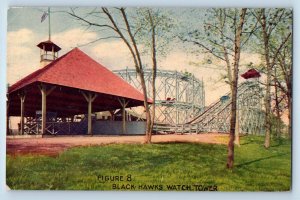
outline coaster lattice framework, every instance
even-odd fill
[[[230,93],[225,94],[215,102],[205,108],[205,98],[204,83],[192,75],[175,71],[167,70],[157,70],[156,93],[156,113],[154,130],[160,132],[198,133],[205,132],[221,132],[228,133],[230,128],[231,98]],[[237,127],[240,133],[253,134],[264,134],[264,125],[263,96],[263,92],[257,80],[254,79],[241,83],[238,88],[237,101]],[[114,71],[116,73],[140,91],[142,91],[141,85],[135,69],[127,69]],[[146,69],[144,74],[148,95],[152,99],[152,70]]]
[[[238,119],[236,128],[238,128],[240,133],[251,134],[263,134],[264,130],[264,112],[262,108],[263,106],[262,99],[263,101],[263,93],[262,89],[259,85],[258,81],[247,81],[240,84],[238,88],[237,101],[237,117]],[[231,98],[230,93],[228,93],[206,108],[205,111],[191,121],[187,123],[182,125],[180,132],[193,132],[197,133],[204,132],[229,132],[230,126],[231,102]],[[223,97],[228,97],[225,99],[221,98]]]
[[[204,110],[205,104],[205,95],[203,81],[196,78],[192,74],[169,70],[160,70],[160,68],[157,72],[156,80],[155,84],[156,88],[156,101],[155,99],[156,108],[155,121],[156,123],[168,125],[169,124],[176,125],[185,123],[189,121]],[[114,72],[140,91],[142,91],[141,83],[135,69],[126,68],[122,70],[115,70]],[[147,97],[152,98],[152,69],[144,69],[144,76],[147,89]]]

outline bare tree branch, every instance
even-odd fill
[[[135,40],[132,34],[131,29],[129,25],[129,23],[126,15],[125,10],[124,8],[119,9],[121,10],[123,18],[125,22],[128,32],[129,35],[131,39],[131,41],[134,47],[136,53],[137,59],[139,63],[140,69],[142,69],[143,65],[142,67],[142,62],[140,57],[140,53],[137,47],[136,41]]]
[[[275,19],[274,17],[271,23],[273,25],[269,25],[267,33],[268,33],[268,37],[269,36],[271,35],[273,30],[275,29],[277,25],[276,21],[280,21],[285,12],[284,9],[280,9],[276,10],[277,12],[275,13]],[[280,16],[279,14],[278,20],[274,20],[278,17],[276,17],[279,13],[281,10],[282,12]]]
[[[234,42],[234,40],[228,36],[224,34],[223,30],[222,30],[218,27],[215,25],[208,23],[203,23],[206,25],[213,27],[226,39],[231,40],[229,41]]]
[[[213,52],[214,51],[210,49],[204,45],[196,41],[192,40],[185,39],[179,38],[181,39],[185,42],[190,42],[195,44],[205,49],[205,51],[206,49],[208,53],[210,53],[217,58],[222,60],[225,61],[225,59],[218,55]]]
[[[291,35],[291,31],[282,42],[280,46],[278,48],[273,56],[273,60],[272,61],[271,66],[274,66],[275,63],[278,55],[281,50],[284,46],[285,44],[288,40]]]
[[[109,37],[104,37],[96,39],[92,41],[79,45],[77,46],[80,47],[86,46],[92,44],[101,40],[114,39],[119,39],[122,37],[114,36],[107,36]]]
[[[251,37],[258,29],[259,27],[258,26],[258,22],[257,20],[253,28],[249,33],[248,31],[249,34],[247,38],[246,38],[244,42],[242,42],[241,46],[243,47],[248,41]],[[245,33],[244,31],[243,33]]]
[[[137,72],[138,73],[140,73],[140,69],[139,65],[137,61],[137,59],[132,47],[131,46],[129,42],[125,37],[118,27],[115,21],[107,8],[102,7],[103,12],[107,15],[112,24],[113,24],[115,32],[120,36],[125,43],[129,49],[133,58]]]
[[[116,31],[115,28],[109,25],[105,24],[99,24],[91,22],[87,20],[82,17],[79,16],[74,13],[76,12],[71,11],[73,12],[67,12],[68,14],[77,19],[86,23],[91,26],[102,27],[107,27],[115,31]]]

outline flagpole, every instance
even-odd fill
[[[49,40],[51,40],[51,30],[50,17],[50,7],[48,7],[48,18],[49,32]]]

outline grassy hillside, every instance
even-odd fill
[[[227,149],[225,145],[182,143],[139,145],[118,144],[103,146],[81,147],[67,150],[56,157],[38,156],[7,156],[7,185],[13,189],[92,190],[188,190],[195,191],[199,190],[240,191],[285,191],[290,189],[291,175],[291,144],[289,140],[272,141],[272,146],[267,151],[263,146],[263,138],[255,136],[241,137],[241,147],[236,147],[235,168],[231,170],[226,170]],[[128,175],[130,175],[131,180],[127,181]]]

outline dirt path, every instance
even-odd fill
[[[19,138],[7,139],[7,154],[11,155],[24,154],[37,154],[54,156],[65,150],[69,148],[81,146],[101,145],[114,144],[140,144],[144,141],[144,136],[92,136],[94,137],[86,136],[75,136],[71,137],[65,136],[59,137],[37,138]],[[153,143],[183,142],[207,143],[220,144],[226,144],[228,136],[225,134],[209,134],[187,135],[175,135],[155,135],[151,138]]]

